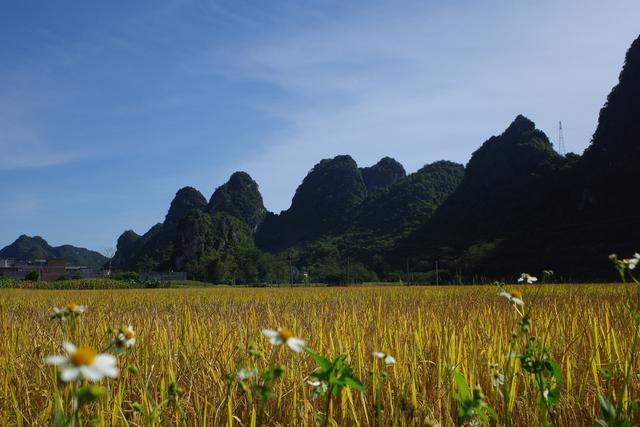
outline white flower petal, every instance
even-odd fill
[[[68,382],[76,380],[80,374],[80,369],[76,367],[68,367],[63,370],[60,374],[60,379],[64,382]]]
[[[521,299],[515,297],[511,297],[510,300],[511,300],[513,304],[522,306],[523,304],[524,306],[524,301]]]
[[[277,331],[270,329],[263,329],[262,331],[263,335],[268,336],[266,337],[272,338],[280,335],[279,334]]]
[[[379,359],[383,359],[385,357],[385,353],[381,352],[372,352],[372,356]]]
[[[259,373],[258,372],[257,368],[255,368],[251,370],[245,369],[247,368],[243,368],[238,371],[237,375],[241,380],[245,380],[255,376]]]
[[[119,369],[115,366],[104,366],[100,367],[96,367],[96,370],[99,372],[104,376],[111,378],[117,378],[119,374]]]
[[[305,344],[305,341],[299,338],[293,337],[288,339],[286,343],[289,347],[289,348],[295,352],[300,352],[302,351]]]
[[[63,343],[63,347],[68,354],[74,354],[77,350],[76,346],[73,343],[66,341]]]
[[[60,365],[64,365],[69,363],[69,359],[66,357],[62,355],[52,355],[54,356],[49,356],[45,359],[45,363],[49,365],[59,366]]]
[[[83,378],[89,380],[87,381],[94,382],[99,381],[105,377],[102,372],[95,367],[90,365],[83,365],[78,368]]]
[[[279,336],[271,337],[270,339],[270,343],[273,345],[279,345],[283,344],[283,342],[282,338],[278,335]]]
[[[93,365],[98,366],[116,366],[117,362],[117,361],[116,357],[110,354],[103,353],[97,355]]]
[[[393,357],[389,355],[386,355],[385,359],[384,357],[384,362],[388,365],[392,365],[396,363],[396,359]]]

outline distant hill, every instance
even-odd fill
[[[141,236],[129,229],[118,238],[117,251],[113,259],[113,267],[122,270],[171,270],[186,271],[190,278],[214,282],[242,283],[257,282],[266,274],[267,266],[258,272],[260,259],[268,256],[255,248],[253,232],[266,213],[257,184],[249,175],[243,172],[236,172],[230,177],[229,181],[215,190],[209,202],[200,192],[191,187],[184,187],[177,192],[162,223],[158,223]],[[276,265],[269,261],[268,265]]]
[[[83,248],[66,245],[55,247],[50,246],[46,240],[39,236],[30,237],[26,235],[22,235],[9,245],[0,250],[0,258],[12,258],[22,260],[29,260],[53,258],[64,258],[69,265],[84,266],[95,268],[100,268],[107,262],[107,258],[100,253]]]

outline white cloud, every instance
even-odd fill
[[[630,1],[616,8],[594,3],[582,8],[549,2],[515,6],[504,3],[499,7],[471,8],[462,5],[437,9],[419,4],[397,8],[372,7],[358,14],[300,28],[285,27],[271,38],[255,39],[236,49],[243,53],[226,59],[231,65],[227,72],[229,77],[264,81],[281,89],[287,98],[275,104],[258,106],[268,113],[289,124],[287,128],[267,136],[270,140],[265,151],[259,151],[240,168],[250,172],[259,183],[268,206],[275,210],[287,208],[296,187],[310,168],[322,158],[349,153],[362,165],[370,165],[386,154],[395,157],[411,172],[426,163],[442,159],[466,162],[473,151],[489,136],[500,133],[518,113],[526,114],[555,140],[557,121],[563,119],[569,148],[579,152],[586,147],[596,124],[597,114],[617,76],[626,49],[637,34],[633,12],[640,12],[640,8]],[[614,22],[616,31],[594,32],[593,25],[605,26]]]

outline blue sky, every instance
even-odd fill
[[[320,158],[350,153],[363,167],[388,154],[403,163],[409,172],[435,160],[448,159],[464,163],[485,139],[501,132],[519,112],[528,116],[555,141],[558,119],[563,121],[567,150],[582,152],[596,127],[597,115],[617,77],[627,48],[640,31],[640,1],[555,1],[347,2],[205,1],[157,1],[59,2],[26,0],[0,3],[0,212],[0,248],[22,234],[41,235],[54,245],[67,243],[99,250],[113,246],[120,233],[129,228],[141,233],[162,220],[177,189],[191,184],[207,197],[236,170],[246,170],[259,184],[268,209],[276,211],[287,208],[299,182]]]

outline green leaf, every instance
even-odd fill
[[[332,369],[333,365],[331,362],[319,354],[308,348],[303,349],[315,360],[322,369],[328,371]]]
[[[346,385],[352,388],[361,392],[362,392],[366,391],[362,383],[357,378],[350,376],[349,376],[345,378],[345,381]]]
[[[453,372],[453,378],[457,388],[459,395],[462,400],[466,400],[470,398],[471,394],[465,379],[459,372],[454,369]]]
[[[285,370],[285,368],[281,366],[276,366],[271,368],[270,368],[262,372],[261,377],[265,380],[269,381],[281,378],[284,374]]]
[[[91,385],[80,388],[77,393],[78,401],[79,406],[83,406],[94,402],[100,399],[105,393],[105,389],[98,385]]]
[[[553,360],[549,360],[545,363],[551,367],[552,376],[553,376],[558,384],[563,384],[563,377],[561,368],[559,364]]]
[[[549,391],[549,392],[547,396],[547,401],[548,405],[552,406],[558,403],[558,402],[560,398],[560,388],[556,387]]]
[[[616,420],[616,410],[613,404],[607,400],[604,396],[599,396],[599,403],[602,415],[606,421]]]

